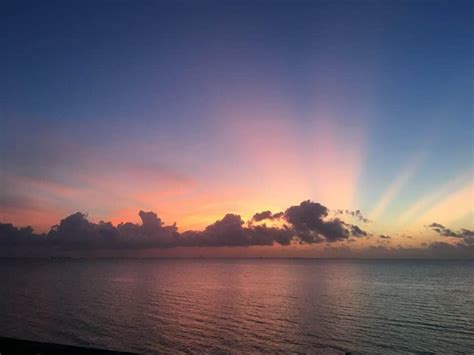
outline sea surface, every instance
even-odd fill
[[[256,353],[260,352],[340,354],[349,351],[366,354],[432,353],[447,354],[474,354],[474,261],[396,261],[245,259],[104,259],[100,260],[0,260],[0,335],[34,340],[146,353]]]

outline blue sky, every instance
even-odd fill
[[[263,208],[282,209],[305,198],[321,202],[331,208],[353,208],[375,216],[381,229],[401,233],[406,229],[425,234],[423,217],[411,229],[393,222],[420,201],[428,201],[409,219],[417,222],[417,214],[435,217],[430,211],[441,213],[440,219],[458,226],[469,224],[472,228],[474,145],[473,101],[473,6],[471,1],[199,1],[5,1],[0,16],[1,168],[2,219],[21,225],[31,224],[43,230],[62,215],[79,210],[114,221],[128,218],[143,206],[188,226],[198,228],[230,211],[247,216]]]

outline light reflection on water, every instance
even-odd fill
[[[434,261],[347,261],[313,260],[172,260],[66,260],[62,261],[20,260],[0,261],[0,278],[4,284],[0,291],[0,335],[38,340],[141,352],[271,352],[338,353],[349,351],[365,353],[416,353],[420,352],[453,353],[472,353],[474,348],[474,262]]]

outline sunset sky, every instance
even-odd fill
[[[453,231],[474,229],[473,3],[469,1],[168,1],[143,1],[5,1],[0,12],[0,222],[33,227],[37,233],[46,232],[61,219],[78,211],[88,213],[89,221],[141,222],[138,211],[154,211],[168,226],[176,222],[179,231],[201,230],[232,212],[248,222],[255,213],[269,210],[276,214],[309,199],[330,209],[329,218],[337,218],[337,210],[359,211],[371,222],[363,222],[346,213],[338,217],[374,235],[350,244],[416,247],[435,241],[456,242],[427,226],[435,222]],[[294,248],[316,248],[311,244]],[[384,242],[379,235],[391,236]]]

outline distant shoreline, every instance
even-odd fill
[[[71,257],[67,256],[49,257],[7,256],[0,256],[0,260],[39,260],[62,261],[100,260],[298,260],[331,261],[474,261],[474,258],[424,258],[340,258],[334,257],[330,258],[308,257],[229,257],[213,257],[209,256],[201,257],[184,257],[133,257],[126,256],[108,257]]]

